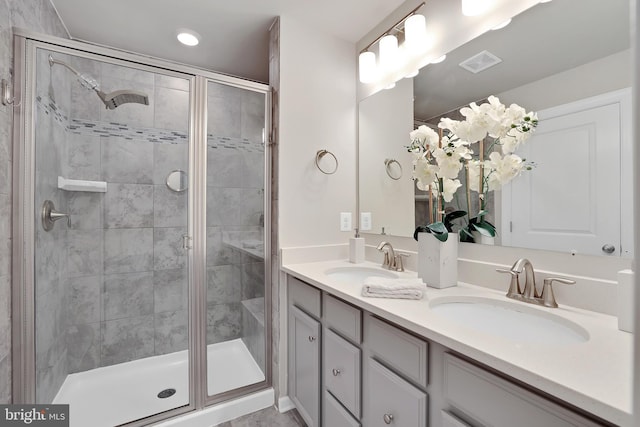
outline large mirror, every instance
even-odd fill
[[[514,103],[538,114],[539,124],[533,135],[516,153],[535,165],[498,190],[489,193],[486,202],[491,220],[496,227],[496,236],[485,243],[594,255],[631,257],[633,229],[632,215],[631,104],[632,65],[630,47],[630,0],[557,0],[537,5],[514,17],[507,27],[488,32],[447,54],[446,61],[421,68],[418,76],[398,82],[394,88],[379,92],[361,101],[359,107],[359,181],[360,211],[370,217],[371,228],[363,232],[410,237],[417,225],[427,223],[428,195],[416,189],[412,179],[412,157],[407,151],[410,131],[423,124],[436,128],[441,117],[460,119],[459,109],[472,102],[483,103],[493,94],[506,106]],[[401,179],[393,179],[389,174],[390,159],[395,177],[402,171]],[[462,197],[452,202],[467,210]]]

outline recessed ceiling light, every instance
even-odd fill
[[[446,58],[446,55],[443,55],[435,59],[430,62],[431,64],[435,64],[443,62]]]
[[[177,38],[182,44],[189,46],[196,46],[199,42],[200,36],[196,32],[189,30],[182,29],[178,31]]]

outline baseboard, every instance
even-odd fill
[[[296,408],[295,404],[293,402],[290,398],[289,396],[285,396],[278,399],[278,409],[280,413],[283,413],[291,410]]]

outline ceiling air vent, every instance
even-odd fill
[[[467,59],[459,64],[459,66],[475,74],[485,70],[503,61],[493,54],[485,50]]]

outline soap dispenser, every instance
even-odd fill
[[[349,245],[349,261],[352,263],[360,263],[364,262],[365,258],[365,239],[360,236],[358,228],[355,228],[355,236],[350,238]]]

